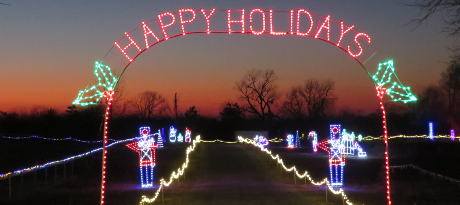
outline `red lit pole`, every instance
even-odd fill
[[[383,98],[386,93],[386,89],[378,86],[376,86],[377,96],[379,100],[379,104],[382,115],[383,136],[384,138],[385,150],[384,155],[385,159],[385,163],[386,183],[386,189],[387,199],[388,205],[392,204],[391,200],[390,189],[390,177],[389,156],[389,152],[388,135],[387,126],[386,113],[383,101]]]
[[[114,91],[113,90],[109,90],[104,93],[104,94],[106,98],[107,102],[104,121],[103,142],[102,162],[102,166],[101,187],[101,193],[100,204],[103,205],[105,201],[105,194],[106,174],[106,170],[107,152],[106,145],[108,142],[108,132],[109,122],[111,111],[112,104],[114,95]]]

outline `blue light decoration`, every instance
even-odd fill
[[[451,140],[455,140],[455,131],[456,130],[452,129],[450,131],[450,136]]]
[[[184,136],[186,144],[187,143],[191,143],[192,139],[191,141],[191,129],[190,131],[187,127],[185,131],[185,136]]]
[[[334,125],[330,125],[330,137],[329,142],[330,146],[329,157],[329,162],[330,180],[331,186],[336,187],[342,187],[343,183],[343,169],[345,165],[345,156],[342,152],[343,148],[341,147],[343,146],[341,138],[341,125],[337,124],[332,124]]]
[[[296,132],[295,139],[295,148],[301,148],[301,142],[300,144],[301,141],[298,129]]]
[[[169,140],[171,143],[175,143],[176,141],[176,136],[177,130],[178,129],[174,128],[174,126],[170,126],[169,133]]]
[[[341,134],[341,124],[331,124],[330,127],[330,138],[332,139],[336,139],[340,138]]]
[[[294,147],[294,135],[290,134],[288,134],[286,138],[287,144],[287,148],[293,149]]]
[[[264,136],[260,135],[256,135],[253,140],[260,146],[265,147],[269,144],[269,141]]]
[[[314,131],[310,131],[308,135],[308,137],[312,139],[312,143],[313,151],[316,152],[317,152],[317,146],[318,142],[317,133]]]
[[[156,136],[157,138],[156,143],[157,141],[158,148],[162,148],[164,147],[163,138],[162,134],[160,129],[158,129],[158,132],[153,134],[153,136]]]
[[[181,144],[184,140],[184,138],[182,134],[180,132],[177,136],[177,142],[181,142]]]
[[[434,140],[434,126],[433,122],[429,121],[431,122],[428,122],[428,135],[431,140]]]
[[[141,137],[138,141],[127,144],[126,146],[131,149],[139,153],[140,176],[141,186],[143,188],[149,188],[153,187],[154,172],[154,168],[156,165],[156,161],[155,150],[158,146],[156,145],[154,137],[150,133],[150,127],[140,127],[139,132]]]

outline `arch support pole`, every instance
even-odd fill
[[[384,157],[385,159],[385,173],[386,179],[385,177],[386,183],[386,188],[387,204],[390,205],[392,204],[391,199],[390,179],[390,175],[389,154],[388,134],[387,125],[386,113],[384,105],[383,98],[386,93],[386,89],[379,86],[376,86],[377,98],[378,96],[380,111],[381,111],[382,119],[383,136],[385,147]]]
[[[101,183],[101,193],[100,204],[103,205],[105,202],[105,195],[106,177],[106,173],[107,155],[107,151],[106,146],[108,142],[108,134],[109,122],[111,114],[111,109],[114,96],[114,92],[113,90],[109,90],[104,93],[104,95],[107,101],[107,103],[104,120],[103,137],[103,141],[102,162]]]

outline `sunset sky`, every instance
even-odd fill
[[[417,8],[406,6],[410,1],[394,0],[383,1],[373,0],[318,0],[312,1],[244,0],[180,0],[143,0],[129,1],[115,0],[81,1],[21,0],[5,1],[11,6],[0,6],[0,57],[1,61],[0,86],[0,111],[24,111],[36,107],[52,107],[62,111],[72,102],[78,91],[92,82],[93,61],[101,58],[124,33],[138,26],[140,22],[152,19],[158,14],[165,11],[175,11],[181,8],[251,9],[256,8],[283,10],[304,8],[321,15],[331,15],[335,18],[351,23],[372,36],[376,54],[364,65],[375,68],[377,62],[394,57],[399,76],[406,85],[412,86],[415,93],[422,91],[426,86],[437,83],[441,72],[446,68],[450,54],[449,47],[457,42],[443,33],[443,20],[437,16],[418,28],[409,22],[422,14]],[[172,102],[174,92],[178,92],[181,112],[195,104],[201,114],[216,116],[225,101],[238,101],[238,94],[234,88],[236,83],[249,69],[274,69],[278,77],[278,90],[282,96],[292,86],[300,84],[310,78],[334,80],[336,84],[335,94],[338,98],[337,105],[340,109],[344,108],[368,112],[375,109],[376,101],[372,83],[367,75],[352,58],[340,50],[321,41],[310,38],[302,39],[292,37],[221,35],[198,35],[170,40],[146,52],[132,64],[121,82],[123,98],[129,99],[141,92],[150,90],[159,92]]]

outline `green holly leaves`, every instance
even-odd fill
[[[113,74],[110,67],[106,65],[99,61],[95,61],[94,68],[94,74],[97,79],[97,84],[83,90],[80,90],[76,98],[73,102],[74,105],[85,106],[98,104],[100,100],[104,97],[104,93],[107,91],[112,91],[115,89],[118,79]]]
[[[400,82],[398,77],[395,71],[393,58],[384,62],[378,64],[378,67],[375,74],[371,76],[371,77],[374,82],[376,86],[386,89],[386,94],[390,97],[392,101],[397,102],[401,102],[405,103],[417,101],[417,97],[412,93],[409,86],[405,86]]]

